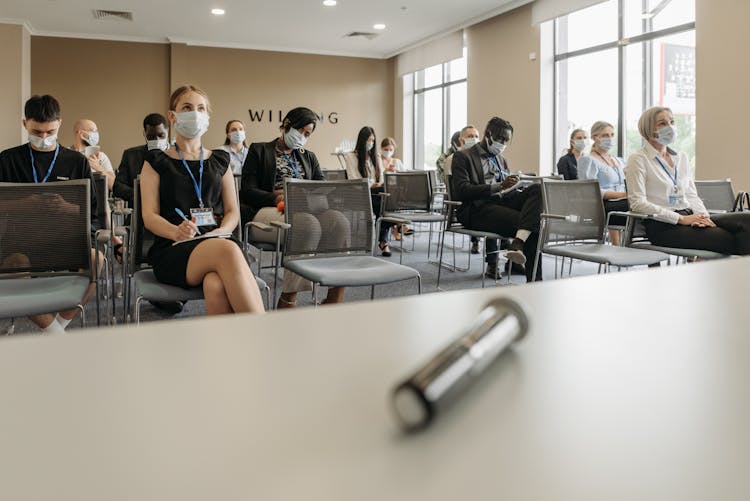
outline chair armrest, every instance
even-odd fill
[[[460,201],[449,200],[445,200],[444,199],[443,204],[447,206],[452,206],[456,207],[462,205],[462,202]]]
[[[383,217],[382,216],[381,221],[393,223],[398,224],[413,224],[411,220],[403,218],[393,217]]]
[[[270,225],[276,227],[280,229],[286,229],[284,230],[291,228],[291,224],[281,222],[277,221],[272,221],[271,220]]]
[[[708,213],[711,214],[725,214],[729,212],[725,210],[721,210],[711,209],[713,210],[708,210]]]
[[[539,216],[543,219],[548,219],[567,220],[571,220],[568,218],[570,218],[574,217],[569,215],[568,216],[562,215],[543,213]]]
[[[264,223],[251,221],[245,224],[245,228],[246,230],[252,227],[262,231],[269,232],[273,230],[273,228],[269,225]]]

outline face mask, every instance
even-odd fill
[[[83,140],[90,146],[94,146],[98,145],[100,137],[99,138],[99,134],[96,130],[92,132],[88,132],[86,136],[88,137]]]
[[[676,140],[677,132],[676,128],[672,125],[669,125],[658,130],[657,133],[658,135],[657,140],[661,145],[667,146],[671,144]]]
[[[208,130],[209,124],[209,118],[206,112],[191,111],[189,112],[175,113],[176,122],[175,125],[175,130],[183,136],[189,139],[201,136]]]
[[[603,150],[608,152],[613,146],[613,138],[606,137],[599,139],[599,148]]]
[[[284,137],[284,141],[287,146],[292,149],[299,149],[303,148],[307,141],[307,137],[296,129],[290,128],[288,132],[285,133]]]
[[[51,149],[57,142],[57,135],[49,135],[43,138],[30,134],[29,135],[29,141],[35,148],[44,150]]]
[[[573,148],[578,151],[582,151],[585,149],[586,145],[586,140],[584,139],[577,139],[579,140],[575,140],[571,143],[573,144]]]
[[[371,151],[374,146],[374,142],[370,141],[367,141],[366,144],[366,151]]]
[[[462,149],[468,149],[479,143],[479,139],[475,137],[471,137],[464,139],[464,144]]]
[[[393,150],[383,150],[382,152],[382,156],[386,158],[390,158],[393,156],[394,152]]]
[[[237,130],[235,131],[230,132],[230,141],[234,144],[242,144],[246,137],[246,135],[244,131]]]
[[[488,137],[488,149],[491,154],[496,156],[503,153],[507,145],[499,141],[495,141]]]
[[[167,139],[158,139],[154,140],[147,140],[147,150],[160,150],[164,151],[164,150],[168,149],[169,145]]]

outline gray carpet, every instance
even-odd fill
[[[438,270],[437,265],[428,262],[427,255],[428,236],[426,231],[419,231],[412,237],[407,237],[404,247],[410,251],[414,244],[414,251],[404,253],[403,264],[414,268],[419,271],[422,277],[422,293],[427,294],[438,292],[436,286]],[[471,255],[471,270],[464,272],[442,269],[440,290],[447,291],[477,288],[481,288],[482,255]],[[172,315],[156,308],[148,302],[144,302],[141,311],[141,322],[149,322],[205,315],[204,301],[191,301],[186,304],[182,312]],[[415,280],[376,287],[376,299],[413,295],[417,294],[417,285]],[[370,287],[358,287],[346,289],[345,302],[370,300]],[[469,239],[456,238],[456,258],[460,267],[466,267],[468,257]],[[14,332],[18,334],[39,332],[38,328],[25,318],[19,318],[14,320]],[[589,263],[575,262],[572,271],[573,276],[597,274],[597,266]],[[96,328],[96,308],[93,299],[86,308],[86,328]],[[544,280],[555,279],[555,259],[545,256],[544,263]],[[298,295],[298,307],[310,307],[312,303],[312,296],[310,292],[305,292]],[[517,286],[526,283],[524,274],[514,272],[511,276],[510,285]],[[486,278],[485,287],[508,287],[507,276],[496,282]],[[123,313],[122,298],[116,300],[116,319],[118,324],[122,323]],[[260,275],[271,287],[273,284],[273,270],[264,269]],[[392,246],[393,254],[388,258],[383,258],[395,263],[399,262],[398,244],[394,242]],[[444,262],[452,262],[452,252],[450,248],[450,238],[447,238]],[[67,329],[68,332],[81,328],[80,318],[76,318]],[[2,319],[0,323],[0,330],[5,332],[11,324],[10,319]],[[436,242],[437,232],[433,238],[430,260],[435,261]],[[319,301],[325,297],[325,287],[319,292]],[[270,253],[264,256],[264,265],[268,264]],[[105,314],[102,307],[102,322],[106,322]],[[121,283],[117,282],[118,290],[121,289]],[[566,264],[566,277],[569,268]]]

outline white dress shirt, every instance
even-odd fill
[[[234,175],[242,175],[242,168],[249,150],[247,146],[243,146],[240,152],[236,152],[230,145],[221,145],[216,149],[220,149],[226,151],[230,154],[230,168]]]
[[[697,193],[694,182],[691,175],[687,156],[683,153],[678,153],[668,150],[673,161],[674,168],[670,167],[665,161],[659,159],[659,153],[651,144],[646,143],[644,147],[634,153],[629,157],[625,170],[630,210],[643,214],[653,215],[660,221],[677,224],[681,216],[674,211],[689,208],[696,214],[709,214]],[[685,196],[670,205],[670,196],[674,193],[676,177],[676,188]]]

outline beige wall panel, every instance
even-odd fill
[[[529,53],[539,54],[540,36],[538,27],[531,27],[531,6],[525,6],[466,29],[468,54],[468,121],[480,129],[480,134],[484,133],[484,127],[491,116],[499,116],[510,121],[515,130],[514,138],[505,155],[508,159],[512,170],[522,170],[526,172],[539,172],[539,122],[540,110],[539,97],[540,79],[539,58],[531,62]]]
[[[746,121],[750,114],[750,100],[748,96],[750,72],[746,50],[750,43],[750,31],[747,26],[747,21],[750,17],[750,3],[746,0],[696,0],[696,57],[697,73],[696,92],[697,96],[696,107],[697,123],[696,146],[696,179],[733,178],[735,190],[750,190],[750,167],[745,159],[744,148],[748,140]]]
[[[63,124],[60,136],[61,144],[69,147],[72,143],[74,122],[81,118],[89,118],[95,121],[100,129],[102,148],[117,168],[124,149],[144,142],[142,134],[142,121],[145,115],[151,112],[166,113],[169,91],[169,46],[165,44],[153,44],[45,37],[34,36],[31,40],[31,86],[33,94],[52,94],[61,102]]]
[[[0,150],[15,146],[24,141],[23,131],[21,123],[23,116],[23,104],[29,92],[29,73],[28,48],[29,34],[24,26],[13,24],[0,24],[0,66],[3,70],[0,74],[0,125]]]
[[[240,119],[246,122],[248,141],[268,141],[278,136],[279,112],[283,114],[295,106],[307,106],[324,117],[308,144],[310,150],[317,154],[323,167],[337,166],[339,162],[329,154],[344,140],[355,141],[358,130],[365,124],[375,128],[378,138],[393,134],[393,63],[385,60],[201,47],[189,46],[187,50],[185,82],[172,82],[173,88],[185,83],[191,83],[204,89],[210,97],[213,110],[210,129],[206,136],[205,144],[214,146],[224,142],[224,126],[229,119]],[[251,120],[249,109],[253,111],[260,120]],[[179,70],[172,68],[173,75]]]

